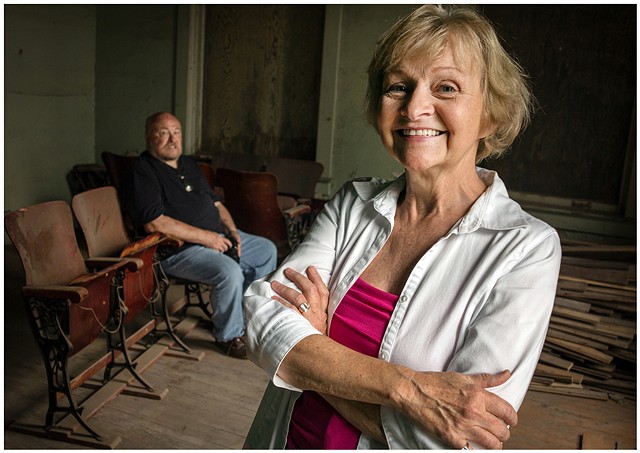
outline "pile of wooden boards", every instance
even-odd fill
[[[610,398],[618,401],[636,398],[636,246],[613,246],[563,241],[563,255],[555,302],[544,347],[530,387],[532,390],[605,400]]]

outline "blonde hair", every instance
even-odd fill
[[[447,45],[452,45],[454,53],[459,57],[468,58],[480,65],[483,94],[484,116],[495,128],[491,134],[481,139],[476,156],[477,162],[485,158],[499,156],[510,146],[521,131],[529,124],[534,102],[524,70],[503,48],[491,23],[480,13],[470,8],[451,5],[424,5],[398,21],[381,37],[374,52],[368,70],[368,82],[365,111],[368,122],[377,130],[377,122],[383,90],[383,82],[386,74],[400,65],[405,58],[419,55],[431,60],[441,55]]]

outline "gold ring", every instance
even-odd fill
[[[303,302],[298,308],[300,312],[304,314],[306,312],[310,309],[310,305],[306,302]]]

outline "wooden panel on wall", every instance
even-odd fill
[[[207,5],[206,10],[203,135],[203,152],[211,154],[226,152],[285,157],[315,160],[324,19],[324,5]]]
[[[625,161],[629,140],[635,140],[635,131],[632,127],[636,90],[636,5],[485,5],[482,10],[495,24],[508,49],[512,50],[530,75],[534,92],[540,107],[534,116],[533,123],[506,157],[482,164],[497,170],[511,190],[564,198],[586,200],[618,205],[623,184]]]

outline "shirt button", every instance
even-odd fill
[[[400,299],[401,301],[402,302],[406,302],[408,300],[408,296],[404,295],[403,296],[402,295]]]

